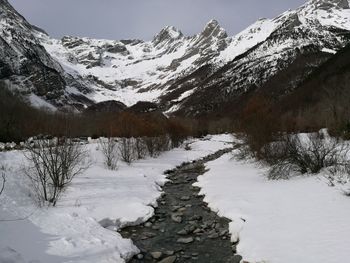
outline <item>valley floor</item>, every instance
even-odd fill
[[[232,138],[229,134],[219,136],[211,136],[201,139],[189,141],[191,150],[178,148],[162,154],[159,158],[155,159],[150,158],[136,162],[129,166],[120,161],[118,171],[110,171],[104,168],[102,155],[98,149],[98,143],[92,143],[87,146],[91,152],[93,165],[83,174],[75,178],[56,207],[38,209],[34,202],[27,178],[22,174],[26,161],[21,151],[0,152],[0,166],[7,176],[5,191],[0,197],[0,262],[83,262],[123,262],[139,251],[131,241],[123,238],[116,231],[111,231],[130,224],[139,224],[149,219],[155,213],[152,205],[156,205],[156,200],[161,196],[161,187],[166,181],[164,171],[174,168],[182,163],[194,160],[215,152],[220,149],[230,147]]]
[[[157,159],[150,158],[136,162],[129,166],[120,161],[118,171],[110,171],[104,168],[102,157],[96,143],[90,143],[88,147],[93,158],[93,165],[83,174],[75,178],[56,207],[38,209],[33,201],[27,180],[22,171],[25,161],[21,151],[0,152],[0,166],[7,176],[5,192],[0,197],[0,262],[121,262],[140,252],[129,239],[124,239],[116,230],[126,226],[145,222],[153,216],[156,201],[161,195],[162,187],[167,180],[163,172],[186,162],[201,158],[224,148],[232,147],[233,138],[229,135],[218,135],[190,141],[191,151],[180,148],[164,153]],[[339,186],[329,187],[323,176],[297,177],[287,181],[268,181],[264,176],[264,169],[251,162],[237,162],[230,153],[206,164],[208,171],[199,177],[194,185],[201,188],[200,194],[205,194],[204,201],[208,203],[210,208],[221,216],[232,220],[229,226],[233,241],[240,241],[237,248],[240,255],[248,262],[292,263],[299,262],[314,263],[325,262],[330,263],[346,262],[350,255],[348,247],[350,232],[350,198],[344,195]]]

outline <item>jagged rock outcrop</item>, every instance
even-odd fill
[[[312,3],[315,7],[316,8],[327,10],[328,10],[331,8],[335,8],[333,7],[344,9],[349,9],[349,4],[348,0],[311,0],[310,3],[311,5]]]

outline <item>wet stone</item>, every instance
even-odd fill
[[[162,252],[152,252],[150,253],[151,255],[154,259],[158,259],[162,257]]]
[[[190,199],[190,197],[188,196],[183,196],[179,199],[182,201],[189,201]]]
[[[195,215],[193,216],[188,220],[193,221],[200,221],[204,218],[203,217],[198,215]]]
[[[220,232],[220,236],[224,236],[228,234],[230,232],[227,230],[223,230]]]
[[[177,223],[181,223],[182,221],[182,217],[180,215],[176,214],[172,214],[171,217],[172,220]]]
[[[210,234],[208,237],[208,238],[213,239],[220,237],[219,236],[219,234],[217,233],[212,233],[214,234]]]
[[[189,233],[184,229],[179,231],[176,233],[179,235],[186,235]]]
[[[176,256],[172,256],[168,257],[163,259],[164,260],[159,261],[159,263],[174,263],[176,260]]]
[[[165,255],[170,256],[174,255],[175,252],[170,250],[164,252]]]
[[[178,243],[186,244],[194,242],[194,239],[191,237],[187,238],[180,238],[177,240],[177,244]]]
[[[179,211],[177,210],[183,207],[181,206],[173,206],[172,211],[173,212]]]
[[[151,222],[147,222],[146,224],[145,222],[145,227],[152,227],[153,224]]]
[[[203,230],[202,230],[198,228],[194,230],[193,233],[196,234],[203,232]]]

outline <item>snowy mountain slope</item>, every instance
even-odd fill
[[[317,67],[326,61],[330,54],[324,55],[324,51],[335,53],[350,41],[350,25],[349,6],[348,2],[328,1],[310,1],[298,9],[285,12],[280,16],[272,20],[261,20],[262,25],[269,24],[263,29],[256,29],[251,31],[263,31],[271,34],[266,39],[224,65],[215,70],[204,75],[198,71],[192,74],[192,79],[177,80],[176,86],[179,90],[186,85],[186,90],[196,90],[189,97],[179,103],[171,103],[172,110],[184,115],[202,115],[206,113],[222,111],[225,104],[234,108],[240,101],[242,96],[260,89],[264,89],[267,82],[282,71],[287,69],[296,61],[304,57],[304,62],[298,67],[303,67],[306,71],[301,71],[288,81],[281,82],[278,93],[280,95],[290,92]],[[227,49],[220,54],[227,58]],[[169,104],[169,100],[162,100],[165,105]],[[229,54],[233,54],[234,47]],[[259,39],[258,33],[254,36]]]
[[[268,20],[261,20],[235,37],[228,37],[225,31],[216,20],[212,20],[206,25],[201,33],[191,37],[186,37],[177,29],[173,27],[166,27],[149,42],[138,40],[123,40],[119,41],[109,40],[99,40],[86,38],[66,37],[60,40],[55,40],[38,31],[37,36],[46,49],[62,66],[69,73],[76,76],[80,76],[90,81],[94,81],[93,92],[87,96],[97,102],[114,99],[122,102],[129,106],[139,101],[153,101],[166,94],[165,88],[182,76],[186,76],[208,63],[213,63],[221,65],[262,41],[272,32],[274,23]],[[189,92],[185,94],[179,94],[178,99],[183,100]]]
[[[349,2],[345,0],[311,0],[296,10],[290,10],[273,19],[261,19],[235,36],[229,37],[224,29],[214,20],[210,21],[198,35],[185,37],[180,30],[170,26],[160,31],[152,41],[132,40],[103,40],[66,36],[60,40],[54,39],[31,25],[15,11],[11,7],[6,0],[1,0],[0,5],[5,6],[0,22],[2,33],[0,41],[3,45],[10,44],[1,55],[1,79],[9,79],[28,93],[34,102],[47,101],[60,108],[70,104],[80,108],[104,101],[115,100],[130,106],[140,101],[150,101],[159,103],[164,111],[185,115],[197,115],[222,110],[222,105],[228,104],[253,90],[260,89],[274,77],[294,64],[300,64],[301,70],[280,85],[279,95],[289,92],[311,72],[349,42],[350,20]],[[25,50],[30,50],[32,56],[25,53],[25,61],[42,65],[46,71],[50,70],[50,75],[42,79],[36,76],[43,76],[31,68],[22,66],[22,44],[31,43]],[[15,28],[27,30],[16,30],[16,38],[9,34]],[[19,81],[20,77],[31,81],[30,85]],[[12,19],[3,19],[4,13],[8,16],[12,14]],[[10,26],[8,20],[14,21]],[[16,42],[8,42],[15,38]],[[16,71],[12,69],[21,68]]]
[[[108,99],[117,99],[130,106],[140,100],[155,100],[163,93],[158,87],[178,77],[194,70],[206,63],[213,57],[217,56],[227,45],[228,38],[226,33],[219,25],[217,21],[213,20],[208,23],[200,34],[192,37],[184,37],[180,31],[173,27],[166,27],[149,42],[137,40],[123,40],[119,41],[107,40],[99,40],[86,38],[66,37],[60,40],[53,39],[38,31],[37,36],[48,51],[63,67],[69,73],[76,76],[82,76],[86,79],[95,81],[94,88],[95,92],[90,94],[90,98],[98,102]]]
[[[0,80],[8,83],[8,86],[19,91],[25,95],[29,95],[32,100],[38,102],[42,101],[41,105],[49,105],[62,106],[74,103],[66,92],[66,87],[70,85],[75,86],[83,90],[81,85],[75,80],[64,72],[59,63],[52,59],[45,49],[33,33],[39,30],[41,30],[31,25],[9,4],[7,0],[0,0]],[[83,101],[88,104],[88,99]]]

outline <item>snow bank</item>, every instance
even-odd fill
[[[190,151],[180,148],[164,153],[157,159],[150,158],[138,161],[129,166],[120,162],[118,171],[109,171],[104,168],[102,155],[98,148],[98,144],[92,143],[87,146],[91,152],[94,164],[85,173],[75,178],[60,200],[55,208],[46,208],[38,209],[35,205],[28,186],[29,182],[23,175],[22,169],[25,163],[21,151],[0,152],[0,166],[6,167],[7,182],[4,194],[0,198],[0,220],[7,220],[30,217],[19,221],[0,222],[0,255],[0,263],[9,257],[18,262],[27,262],[33,260],[40,262],[100,262],[123,262],[139,250],[132,244],[131,240],[123,239],[115,230],[122,226],[144,222],[153,215],[154,210],[150,205],[156,205],[156,200],[161,194],[161,186],[167,181],[163,174],[165,170],[171,169],[182,163],[203,157],[220,149],[232,146],[227,142],[232,142],[232,137],[228,135],[219,135],[217,136],[209,136],[200,140],[196,139],[188,142],[191,147]]]
[[[228,154],[206,165],[210,170],[199,178],[199,182],[194,184],[202,188],[201,193],[206,195],[205,200],[215,212],[232,220],[230,227],[233,241],[239,239],[238,252],[249,262],[291,263],[300,262],[314,263],[325,262],[330,263],[347,262],[350,255],[349,245],[350,227],[349,221],[350,215],[350,198],[343,195],[341,191],[335,187],[329,187],[321,176],[299,177],[286,181],[268,181],[263,175],[264,171],[253,164],[238,162],[232,159],[232,155]]]

